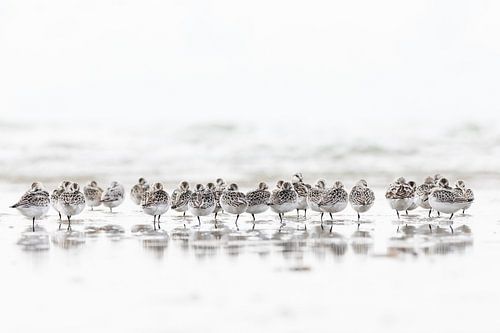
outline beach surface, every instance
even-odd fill
[[[252,230],[251,217],[245,214],[239,220],[239,231],[234,224],[234,216],[222,213],[218,230],[214,228],[213,218],[203,218],[201,227],[189,216],[184,220],[180,214],[170,211],[162,217],[161,230],[153,231],[152,217],[146,215],[128,199],[111,214],[101,206],[91,212],[89,208],[73,219],[71,233],[64,222],[60,231],[57,214],[52,209],[47,218],[38,222],[36,232],[30,232],[31,222],[13,209],[0,208],[0,261],[2,265],[1,293],[2,330],[8,332],[89,332],[93,331],[148,332],[228,332],[236,330],[243,332],[267,331],[280,332],[331,331],[339,328],[343,332],[421,332],[425,331],[448,332],[495,332],[500,324],[496,311],[500,294],[500,271],[490,268],[497,263],[500,250],[500,226],[495,209],[499,200],[493,191],[483,190],[476,193],[476,202],[466,214],[457,214],[452,223],[445,217],[428,219],[426,210],[416,209],[398,220],[385,201],[382,188],[378,188],[375,206],[362,219],[358,229],[355,213],[350,207],[335,216],[333,222],[325,215],[324,231],[320,226],[318,213],[308,211],[308,219],[297,218],[295,212],[286,215],[286,226],[280,231],[277,215],[270,212],[258,215],[256,227]],[[0,207],[7,207],[16,200],[24,187],[12,184],[1,197]]]

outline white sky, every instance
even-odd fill
[[[315,118],[332,122],[339,117],[369,114],[380,121],[419,118],[449,117],[458,112],[483,120],[499,112],[500,106],[500,1],[428,1],[418,0],[298,1],[255,0],[249,1],[188,1],[53,0],[48,2],[13,0],[2,0],[0,4],[0,113],[17,117],[35,112],[42,117],[67,116],[84,118],[126,113],[130,116],[150,117],[167,112],[170,119],[240,117],[256,112],[265,117],[289,117],[296,120]]]

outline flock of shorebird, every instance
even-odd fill
[[[170,196],[161,183],[154,183],[151,187],[144,178],[140,178],[137,184],[132,187],[130,195],[133,202],[141,206],[144,212],[154,217],[154,229],[160,228],[160,217],[170,209],[180,212],[185,216],[187,211],[198,219],[198,224],[201,225],[200,217],[215,214],[215,225],[217,229],[217,213],[222,212],[236,215],[235,222],[237,229],[239,216],[245,212],[251,214],[255,228],[255,214],[263,213],[269,209],[278,214],[282,228],[284,214],[296,210],[299,218],[299,211],[303,209],[305,218],[308,209],[321,213],[321,226],[323,230],[323,214],[328,213],[333,220],[332,214],[343,211],[349,202],[356,212],[359,226],[360,214],[368,211],[374,204],[375,196],[365,180],[358,181],[349,194],[345,189],[341,181],[336,181],[329,189],[323,179],[318,180],[314,186],[304,183],[301,172],[293,175],[291,182],[280,180],[271,192],[267,184],[261,181],[256,189],[243,194],[234,183],[227,186],[223,179],[219,179],[206,185],[198,184],[191,190],[188,182],[182,181]],[[125,198],[125,187],[114,180],[104,192],[94,180],[84,187],[82,193],[79,184],[64,180],[56,190],[50,195],[39,182],[33,183],[31,187],[12,208],[18,209],[23,215],[32,219],[33,231],[35,231],[35,219],[45,216],[51,206],[58,212],[60,221],[63,215],[67,217],[69,231],[71,228],[71,217],[81,213],[87,205],[92,209],[102,204],[111,210],[122,204]],[[391,208],[396,211],[399,219],[401,211],[413,210],[419,207],[429,210],[429,218],[433,209],[439,213],[451,214],[450,220],[455,212],[468,210],[474,200],[474,193],[461,180],[457,181],[455,187],[451,187],[448,180],[438,175],[424,179],[424,183],[418,186],[414,181],[407,181],[402,177],[389,185],[385,195]]]

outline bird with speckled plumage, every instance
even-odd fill
[[[462,195],[449,186],[449,181],[445,178],[441,178],[438,183],[438,186],[431,191],[429,198],[429,202],[432,208],[438,212],[446,214],[450,214],[450,219],[452,219],[454,215],[457,211],[461,210],[465,203],[467,203],[467,199]]]
[[[83,191],[86,201],[87,206],[91,207],[91,211],[95,207],[97,207],[101,205],[101,199],[103,191],[98,185],[96,181],[90,181],[85,187],[84,185]]]
[[[178,212],[182,212],[184,217],[188,209],[188,205],[189,199],[192,193],[190,189],[188,181],[182,181],[178,186],[178,188],[173,191],[171,200],[172,202],[171,208]]]
[[[268,190],[268,186],[265,182],[261,182],[256,190],[253,190],[246,193],[246,198],[248,202],[248,206],[246,210],[247,213],[251,214],[253,221],[253,225],[252,229],[256,228],[255,227],[255,214],[259,214],[264,212],[268,210],[269,206],[268,204],[272,193]]]
[[[58,205],[59,209],[62,215],[66,216],[68,221],[68,225],[67,230],[71,230],[71,218],[76,215],[80,214],[84,210],[86,202],[84,194],[80,190],[80,186],[76,183],[71,183],[66,186],[64,192],[59,196]],[[61,222],[58,227],[61,228]]]
[[[303,181],[303,177],[301,173],[297,173],[292,176],[292,182],[294,189],[297,193],[298,197],[297,202],[297,218],[299,218],[299,212],[300,210],[304,210],[304,218],[308,217],[307,216],[307,210],[308,206],[307,201],[307,195],[311,187],[309,184],[305,184]]]
[[[139,177],[138,183],[133,186],[130,191],[130,196],[132,201],[137,205],[141,205],[142,203],[144,193],[150,189],[150,185],[148,183],[145,178],[141,177],[140,179]]]
[[[411,206],[415,199],[415,191],[406,181],[405,177],[400,177],[393,183],[389,186],[386,192],[385,196],[391,208],[396,211],[398,219],[400,218],[399,211],[405,211]]]
[[[32,219],[32,231],[35,232],[35,219],[40,218],[46,215],[50,207],[50,196],[48,192],[43,189],[43,185],[39,182],[34,182],[29,190],[24,194],[23,194],[18,202],[9,208],[15,208],[23,215],[31,219]]]
[[[349,201],[352,208],[357,212],[358,226],[359,226],[360,217],[360,213],[364,213],[368,211],[373,205],[375,201],[375,196],[373,191],[368,186],[366,180],[362,179],[351,189],[349,196]]]
[[[192,215],[197,217],[198,221],[198,225],[201,226],[200,216],[206,216],[212,214],[215,208],[215,200],[213,192],[207,189],[201,184],[197,184],[192,194],[188,203],[188,210]]]
[[[333,221],[332,213],[337,213],[343,211],[347,207],[348,199],[348,194],[344,187],[343,183],[337,180],[332,187],[332,188],[325,190],[318,205],[322,212],[329,213],[330,217]],[[333,228],[333,223],[332,224],[330,230],[331,233]],[[321,227],[323,230],[323,223],[321,223]]]
[[[239,229],[238,224],[238,220],[240,215],[245,212],[248,206],[248,202],[246,197],[244,193],[239,191],[237,184],[232,183],[224,190],[220,198],[220,202],[222,209],[226,212],[230,214],[236,215],[235,224],[238,230]]]
[[[117,207],[123,203],[125,196],[125,191],[123,185],[122,185],[116,181],[113,181],[104,193],[101,199],[102,204],[110,209],[111,213],[113,208]]]
[[[284,182],[280,181],[277,183],[277,187],[271,194],[270,200],[269,204],[272,211],[278,213],[281,222],[280,231],[283,224],[283,217],[285,213],[295,210],[297,206],[298,197],[297,193],[290,182]]]
[[[170,197],[167,191],[163,190],[163,185],[160,183],[155,183],[143,196],[142,204],[141,205],[143,210],[146,214],[154,216],[154,230],[156,230],[156,224],[158,227],[158,229],[161,229],[160,224],[160,217],[169,210],[170,206]]]

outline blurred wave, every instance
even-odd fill
[[[9,183],[29,182],[35,179],[50,183],[66,178],[83,181],[93,178],[103,180],[117,179],[130,184],[140,175],[174,184],[181,179],[206,182],[220,176],[249,185],[260,180],[272,180],[301,171],[311,183],[317,178],[354,180],[361,177],[367,178],[372,184],[383,185],[397,176],[406,175],[418,180],[436,172],[466,179],[487,186],[489,180],[499,181],[500,159],[500,133],[494,124],[467,121],[451,124],[429,124],[425,119],[420,123],[383,125],[377,124],[304,122],[267,120],[251,121],[247,119],[170,122],[166,119],[126,119],[103,120],[80,120],[74,125],[69,121],[43,120],[27,123],[22,119],[0,121],[0,181]]]

